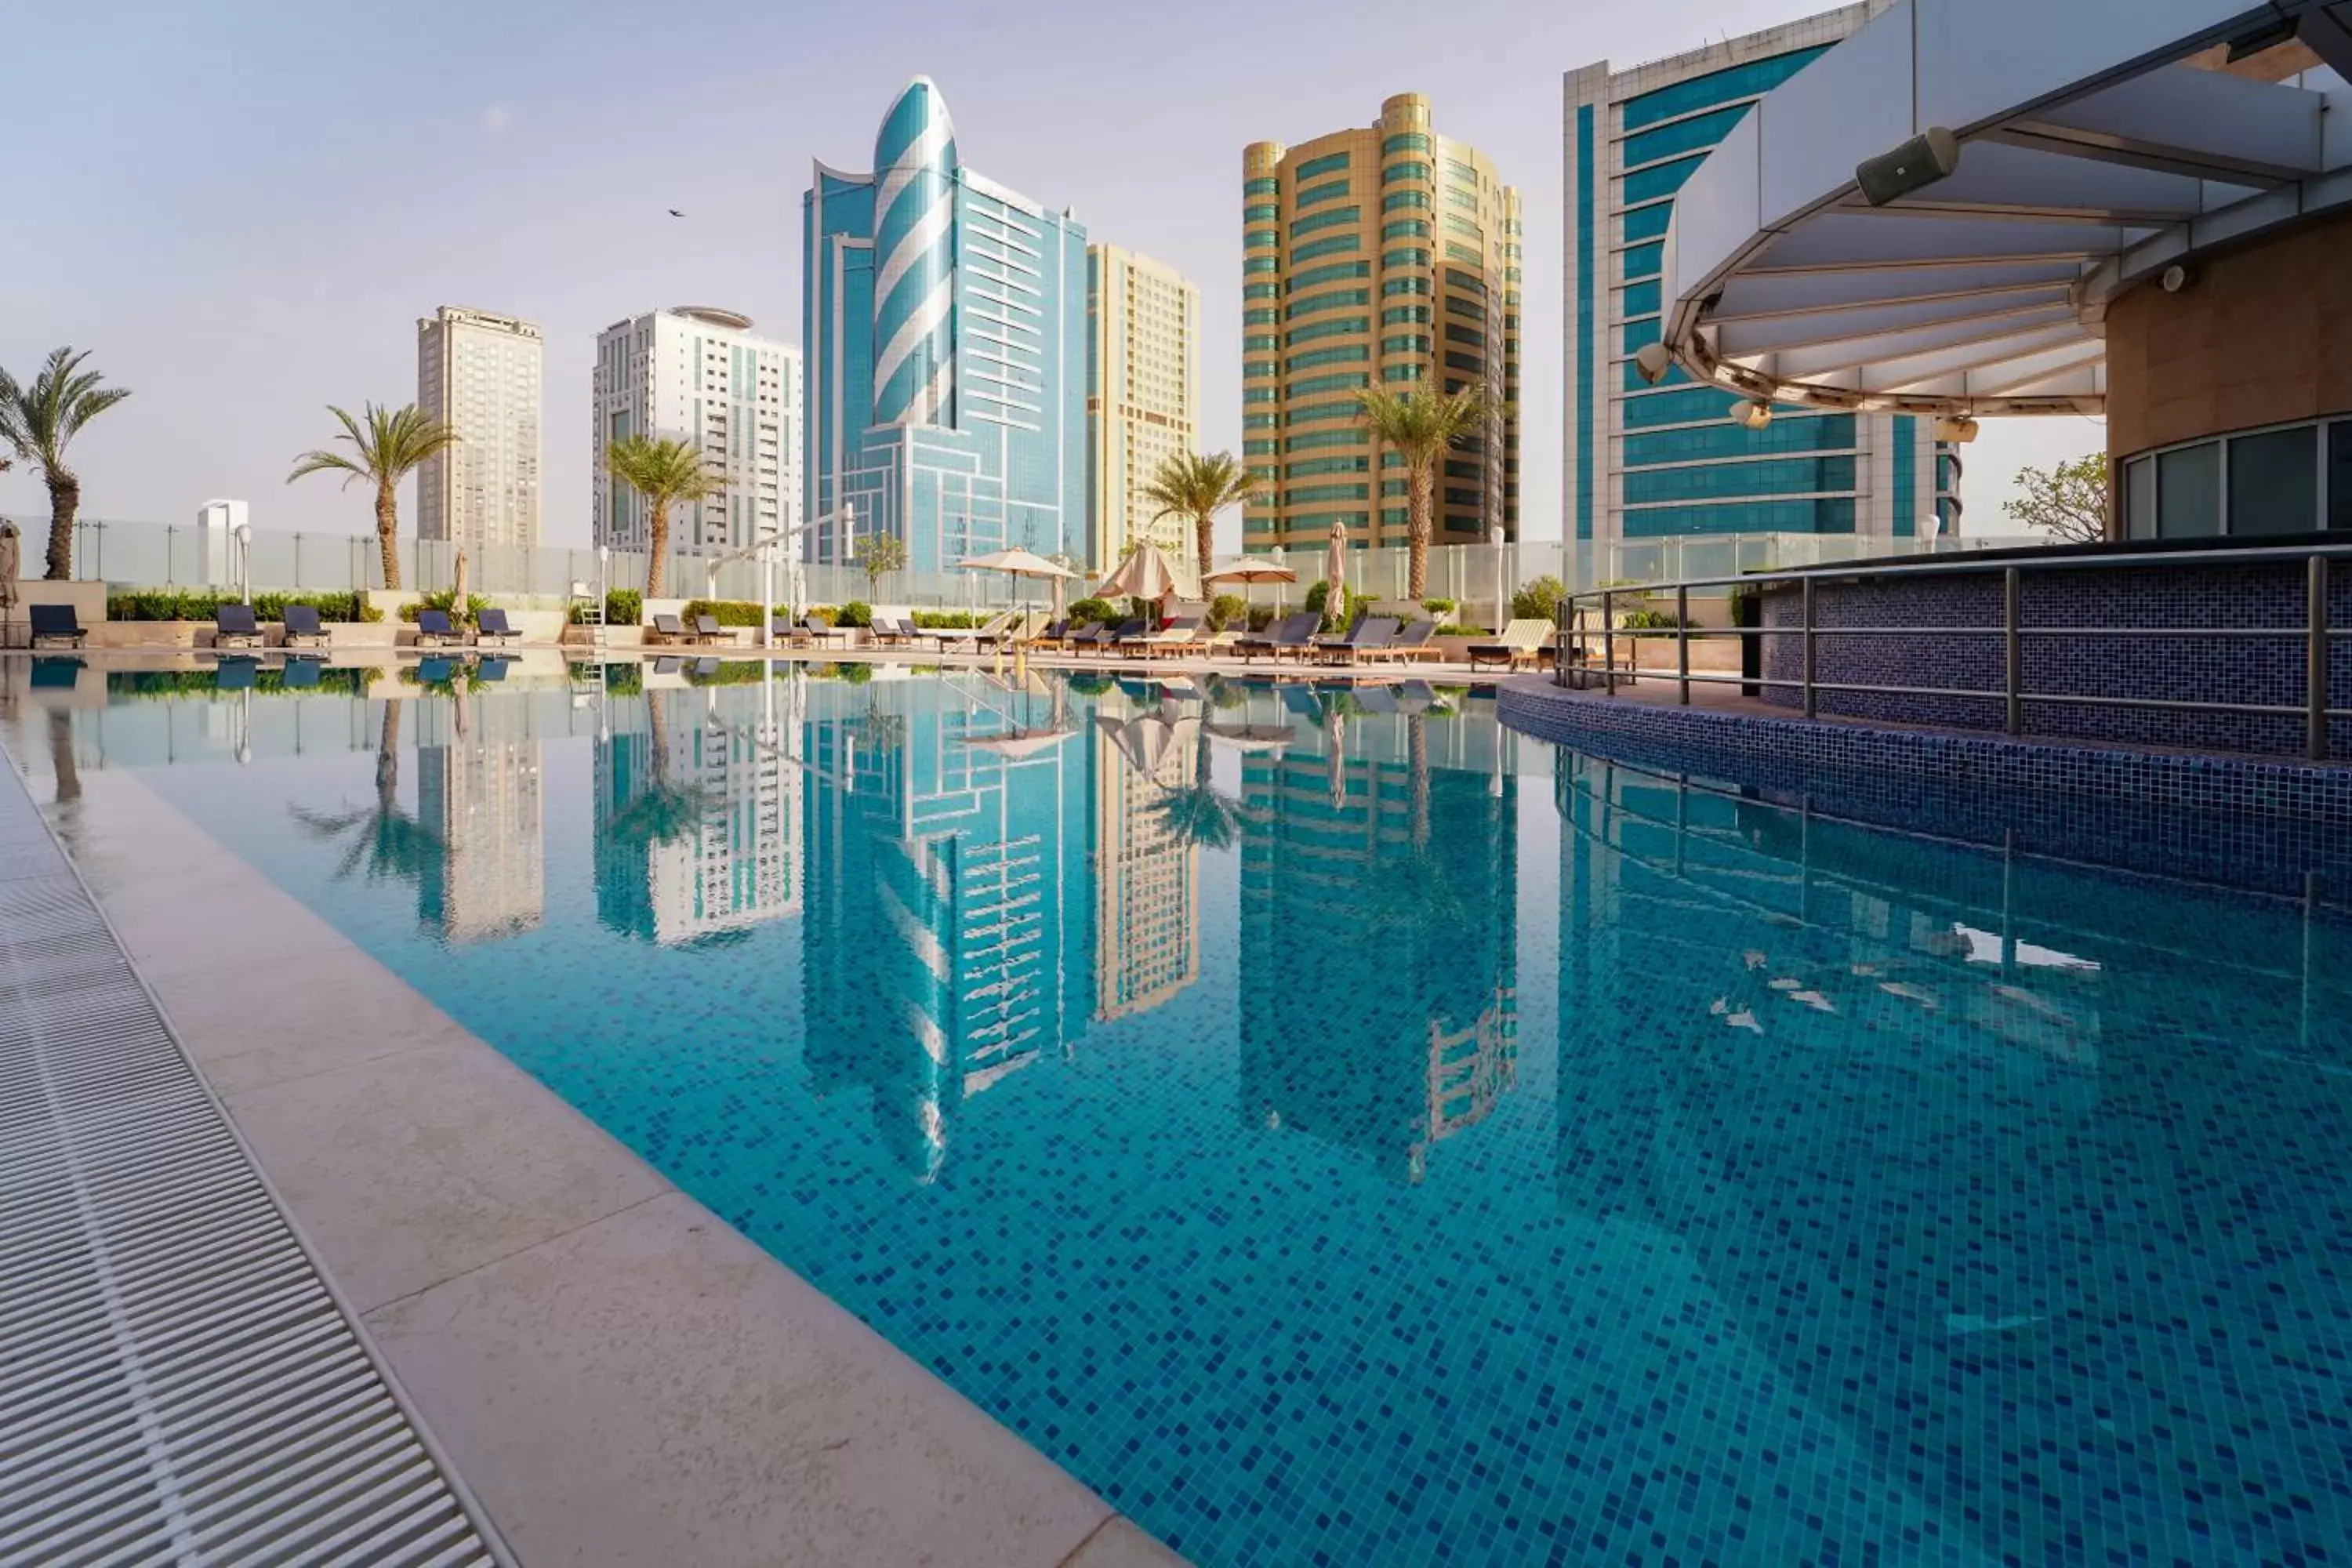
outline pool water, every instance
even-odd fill
[[[625,666],[605,681],[189,694],[136,688],[0,731],[36,776],[125,767],[705,1204],[1200,1564],[2340,1563],[2352,1527],[2352,933],[2325,909],[1865,831],[1507,734],[1482,693],[1364,690],[725,666],[695,683]]]

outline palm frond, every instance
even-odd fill
[[[131,395],[130,389],[104,386],[100,373],[79,369],[89,351],[74,351],[68,346],[52,350],[31,382],[23,384],[0,373],[0,436],[26,459],[53,476],[69,475],[63,456],[73,437],[94,418]]]
[[[334,439],[351,444],[352,456],[316,448],[299,457],[287,482],[318,471],[343,473],[346,485],[362,477],[381,484],[395,482],[439,451],[457,443],[460,437],[452,427],[425,415],[414,404],[396,408],[366,402],[359,417],[341,406],[330,405],[328,411],[343,428]]]
[[[630,436],[614,439],[606,447],[606,468],[617,479],[643,495],[650,505],[667,505],[696,501],[724,489],[726,478],[707,468],[700,447],[688,441]]]

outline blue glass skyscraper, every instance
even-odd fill
[[[1085,434],[1086,232],[1080,224],[985,179],[961,163],[947,107],[935,84],[917,77],[882,119],[870,174],[845,174],[819,163],[803,202],[807,559],[846,563],[855,542],[838,520],[845,503],[854,509],[855,532],[890,531],[904,540],[910,569],[940,571],[968,556],[1009,547],[1085,556],[1087,535]]]

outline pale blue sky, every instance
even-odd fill
[[[529,317],[546,331],[545,539],[587,541],[589,381],[598,329],[664,303],[708,302],[746,310],[773,337],[799,342],[799,204],[813,158],[863,169],[879,115],[909,76],[929,73],[946,93],[967,163],[1046,204],[1075,206],[1093,234],[1175,264],[1202,288],[1204,444],[1238,445],[1239,152],[1251,140],[1297,141],[1374,118],[1391,92],[1428,93],[1440,129],[1485,148],[1526,200],[1525,534],[1559,533],[1561,74],[1600,58],[1622,67],[1822,9],[1802,0],[1501,0],[1461,7],[1389,0],[1349,4],[879,3],[425,0],[398,10],[260,0],[127,0],[127,4],[12,7],[0,72],[15,145],[0,238],[0,364],[26,374],[49,347],[70,342],[135,396],[96,424],[74,450],[91,515],[184,521],[211,495],[250,500],[257,526],[362,531],[368,502],[322,479],[284,485],[293,456],[331,433],[323,405],[415,397],[414,320],[446,302]],[[1997,506],[2013,468],[2098,447],[2093,421],[1992,421],[1969,455],[1968,528],[2003,532]],[[0,510],[45,511],[37,480],[0,475]]]

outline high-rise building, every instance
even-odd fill
[[[798,348],[752,334],[751,318],[710,307],[680,306],[615,322],[599,334],[593,384],[592,477],[595,543],[641,552],[648,545],[648,511],[643,498],[608,474],[605,455],[610,441],[632,435],[690,441],[703,451],[707,468],[724,478],[724,490],[672,511],[670,548],[689,554],[743,549],[769,532],[793,533],[801,517],[801,366]]]
[[[535,548],[541,541],[541,333],[536,323],[463,308],[446,306],[417,322],[418,405],[424,415],[454,427],[460,439],[426,460],[418,469],[418,531],[420,539],[452,542],[478,561],[488,548]]]
[[[1440,475],[1431,543],[1478,543],[1498,524],[1510,540],[1518,537],[1518,399],[1521,258],[1520,197],[1475,148],[1434,133],[1426,98],[1408,93],[1387,99],[1376,126],[1336,132],[1295,147],[1256,142],[1244,150],[1244,453],[1262,482],[1261,498],[1244,510],[1244,549],[1319,547],[1336,527],[1359,546],[1405,544],[1409,527],[1404,479],[1390,474],[1357,420],[1360,388],[1444,392],[1483,384],[1492,411],[1485,435],[1462,442]]]
[[[1087,442],[1090,527],[1087,563],[1100,571],[1120,561],[1130,541],[1142,538],[1189,562],[1197,551],[1192,523],[1179,516],[1160,517],[1143,494],[1164,461],[1194,452],[1198,422],[1198,290],[1189,279],[1165,265],[1117,247],[1099,243],[1087,248]]]
[[[818,163],[804,200],[804,340],[809,356],[805,559],[845,563],[855,542],[835,519],[845,502],[855,508],[856,532],[891,532],[904,540],[909,569],[937,572],[968,556],[1016,546],[1044,554],[1087,550],[1084,391],[1086,242],[1084,226],[980,175],[961,163],[948,110],[935,84],[919,76],[883,117],[870,174],[845,174]]]
[[[1685,535],[1777,532],[1914,536],[1930,517],[1957,531],[1958,458],[1937,447],[1924,420],[1887,414],[1780,408],[1762,429],[1730,423],[1739,396],[1694,381],[1677,365],[1654,386],[1645,384],[1632,356],[1661,337],[1663,253],[1676,190],[1764,93],[1794,75],[1892,1],[1872,0],[1616,73],[1603,60],[1566,75],[1566,289],[1563,531],[1567,540],[1608,543]]]
[[[545,902],[545,861],[541,742],[531,727],[527,706],[490,701],[473,703],[470,718],[460,725],[454,700],[448,704],[415,704],[422,730],[415,752],[417,818],[430,849],[417,868],[419,924],[448,944],[489,942],[534,930],[542,922]]]
[[[772,686],[714,689],[709,696],[657,689],[644,693],[645,730],[618,730],[595,748],[598,918],[610,929],[665,946],[689,943],[799,914],[802,896],[801,771],[789,750],[798,740],[791,687],[781,694]]]

